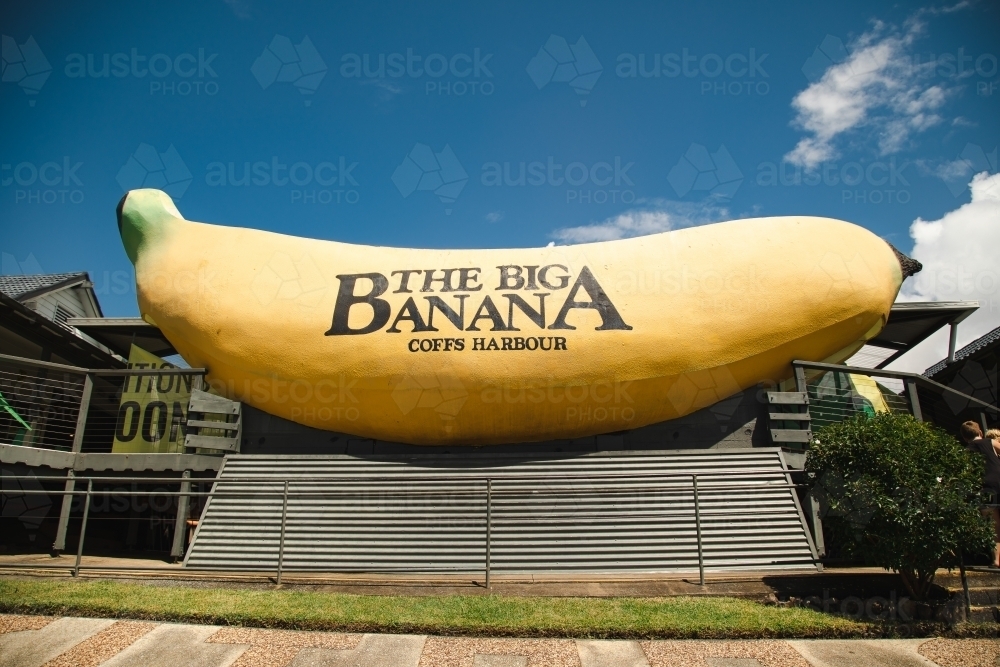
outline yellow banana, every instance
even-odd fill
[[[147,189],[128,192],[118,207],[119,230],[135,269],[141,315],[161,330],[191,366],[208,368],[211,384],[226,395],[297,423],[369,438],[416,444],[488,444],[578,437],[634,428],[686,415],[763,381],[788,378],[793,358],[841,362],[882,328],[903,279],[918,265],[863,228],[838,220],[798,216],[733,221],[610,242],[528,249],[426,250],[362,246],[186,221],[165,192]]]

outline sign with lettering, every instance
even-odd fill
[[[119,407],[112,453],[184,453],[185,427],[192,385],[192,375],[130,375],[125,377]],[[177,368],[175,366],[133,344],[130,350],[128,368],[139,369]]]

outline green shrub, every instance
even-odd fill
[[[882,413],[872,417],[862,415],[821,429],[807,456],[806,469],[812,493],[820,500],[827,537],[841,548],[846,556],[899,573],[912,598],[924,599],[937,569],[959,566],[961,554],[990,553],[993,547],[993,528],[978,510],[984,465],[979,456],[966,450],[954,437],[907,414]]]

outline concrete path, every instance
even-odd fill
[[[308,632],[95,619],[0,615],[0,667],[259,667],[791,667],[994,667],[1000,663],[1000,641],[932,639],[896,640],[850,640],[640,641],[605,641],[552,639],[471,638]]]

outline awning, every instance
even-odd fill
[[[883,368],[945,326],[956,325],[980,307],[979,301],[961,301],[959,302],[909,302],[897,303],[893,305],[886,325],[876,337],[868,341],[866,345],[882,348],[893,352],[874,367]]]
[[[78,329],[106,346],[125,358],[129,358],[130,348],[132,343],[149,352],[161,357],[177,354],[172,344],[167,340],[159,329],[147,323],[140,318],[69,318],[67,324]]]

